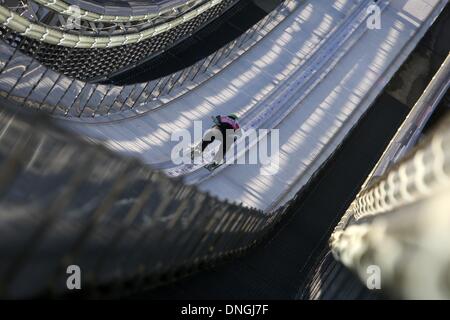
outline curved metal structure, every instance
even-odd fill
[[[176,2],[164,9],[143,15],[124,15],[126,10],[118,10],[116,15],[110,16],[103,14],[99,14],[82,9],[78,5],[66,3],[61,1],[47,1],[43,0],[14,2],[3,0],[0,2],[3,6],[19,16],[29,21],[40,26],[58,30],[64,33],[74,34],[78,34],[82,36],[107,36],[125,34],[137,33],[156,26],[166,24],[166,30],[176,26],[176,19],[180,18],[185,22],[201,14],[202,6],[208,1],[202,0],[188,1],[181,4]],[[128,4],[132,6],[136,3],[119,2],[118,4]],[[145,6],[148,10],[152,6]],[[104,4],[103,7],[109,6]]]
[[[380,271],[380,277],[385,287],[398,297],[414,299],[448,299],[450,295],[448,278],[446,276],[450,259],[448,235],[450,234],[448,193],[450,192],[450,118],[447,117],[436,131],[407,155],[398,157],[398,150],[416,142],[414,129],[421,130],[422,117],[417,117],[439,102],[450,86],[450,55],[449,55],[399,130],[363,189],[351,205],[333,233],[330,242],[335,257],[357,272],[364,282],[367,278],[367,268],[372,265],[377,266]],[[386,164],[394,159],[398,160],[386,169]],[[399,141],[405,141],[401,146]]]
[[[242,253],[259,241],[282,215],[284,211],[280,209],[277,215],[267,216],[257,211],[224,201],[200,192],[195,188],[170,179],[135,160],[119,157],[104,149],[74,139],[68,134],[56,129],[48,122],[31,118],[23,118],[7,111],[8,103],[2,100],[0,140],[0,168],[1,212],[0,225],[2,241],[0,251],[0,295],[4,297],[29,297],[47,293],[61,294],[65,289],[66,264],[76,264],[90,277],[85,286],[98,286],[130,281],[153,286],[164,280],[173,280],[204,265]]]
[[[177,10],[182,10],[187,7],[192,6],[199,3],[199,1],[209,1],[207,0],[158,0],[154,1],[148,0],[126,1],[113,1],[93,0],[55,0],[51,1],[45,0],[37,0],[36,2],[40,3],[56,11],[64,12],[71,5],[78,5],[85,13],[82,15],[88,15],[92,18],[111,19],[114,17],[132,16],[137,18],[140,17],[159,15],[161,16]]]
[[[157,54],[191,35],[218,17],[238,1],[236,0],[215,0],[206,2],[162,23],[143,26],[141,30],[137,30],[132,26],[122,25],[123,33],[100,36],[75,32],[72,27],[66,32],[39,23],[35,23],[3,6],[0,6],[0,38],[11,46],[15,47],[57,72],[62,73],[72,78],[91,81],[103,79],[112,73],[134,65],[141,61]]]

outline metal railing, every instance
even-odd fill
[[[86,48],[90,49],[97,48],[109,48],[119,46],[127,45],[140,42],[168,31],[176,27],[193,19],[227,0],[209,0],[199,5],[193,10],[185,13],[166,22],[161,23],[155,26],[151,26],[138,32],[118,35],[97,36],[72,32],[68,32],[52,26],[48,26],[33,22],[8,8],[0,5],[0,23],[11,30],[28,38],[37,40],[46,43],[61,46],[75,48]],[[112,19],[117,17],[110,17]]]
[[[405,120],[400,127],[369,176],[363,187],[374,181],[383,174],[386,170],[415,146],[419,139],[422,131],[424,127],[444,95],[450,86],[450,56],[448,56],[425,90],[424,93],[415,104]]]
[[[173,99],[187,92],[193,86],[199,85],[222,70],[255,44],[269,32],[291,12],[288,0],[239,37],[214,53],[191,66],[168,76],[145,83],[123,86],[108,85],[89,83],[67,77],[43,66],[37,61],[23,54],[16,49],[4,43],[0,43],[1,50],[0,61],[0,95],[15,100],[21,104],[30,108],[47,112],[58,117],[79,117],[86,121],[98,121],[97,116],[108,115],[108,120],[113,120],[145,112],[159,108],[162,104],[159,98]]]
[[[77,5],[81,9],[79,13],[81,17],[90,21],[118,21],[141,20],[151,19],[156,16],[160,16],[171,15],[178,11],[182,11],[189,7],[193,7],[202,2],[210,1],[208,0],[171,0],[161,1],[152,4],[147,1],[125,1],[121,4],[120,2],[105,2],[102,6],[92,5],[92,1],[64,0],[33,0],[38,3],[52,10],[65,14],[71,13],[70,5]]]
[[[298,66],[276,86],[276,90],[271,90],[267,95],[240,117],[239,123],[244,132],[254,129],[265,128],[276,128],[281,121],[290,115],[321,80],[325,78],[335,65],[340,61],[367,30],[364,23],[367,15],[367,7],[371,4],[370,0],[360,2],[341,22],[335,24],[332,30],[318,43]],[[204,164],[200,163],[195,165],[183,164],[176,166],[170,161],[171,166],[163,169],[168,176],[175,177],[187,176],[202,168]],[[202,175],[196,173],[184,180],[188,183],[197,184],[213,176],[206,172]],[[228,157],[227,162],[232,163],[247,152],[252,145],[248,145],[237,153]],[[285,196],[281,194],[280,198],[274,199],[270,205],[268,211],[277,208]],[[214,169],[214,175],[218,174],[229,165],[223,164],[220,168]],[[387,7],[388,3],[384,0],[380,5],[382,12]],[[299,185],[291,184],[288,189],[294,190]],[[246,135],[237,140],[237,144],[246,139]],[[322,157],[324,153],[318,153],[317,157]],[[295,92],[295,94],[286,94],[286,92]],[[259,137],[255,142],[263,137]]]
[[[128,280],[137,287],[156,285],[162,281],[174,279],[203,265],[239,254],[256,244],[286,212],[286,206],[270,216],[240,205],[219,200],[151,169],[135,160],[118,156],[103,148],[80,141],[54,127],[47,121],[34,115],[15,115],[9,112],[6,100],[1,100],[0,117],[0,296],[13,298],[34,296],[47,293],[68,294],[66,283],[68,265],[76,265],[81,268],[83,276],[82,288],[121,283]],[[126,292],[122,286],[121,295]]]

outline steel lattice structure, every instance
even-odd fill
[[[450,295],[448,276],[448,267],[450,263],[450,242],[448,236],[450,232],[449,200],[450,182],[450,117],[447,117],[436,131],[397,163],[393,164],[382,176],[374,178],[370,177],[369,182],[354,201],[336,228],[330,240],[330,245],[336,258],[358,273],[364,282],[367,278],[367,268],[371,266],[380,268],[382,282],[393,294],[403,298],[427,298],[448,299]],[[421,129],[417,124],[422,119],[416,116],[438,101],[450,86],[450,54],[413,109],[379,163],[384,163],[397,154],[397,149],[403,146],[398,144],[415,127]],[[406,138],[405,145],[409,144]]]

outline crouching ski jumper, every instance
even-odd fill
[[[212,165],[215,166],[221,165],[224,160],[224,157],[238,137],[242,136],[242,132],[240,126],[238,122],[238,116],[234,114],[229,114],[231,115],[225,116],[219,115],[212,118],[214,126],[207,130],[204,135],[201,143],[191,150],[191,158],[192,160],[198,155],[202,154],[207,147],[217,139],[221,142],[221,147],[215,156]]]

